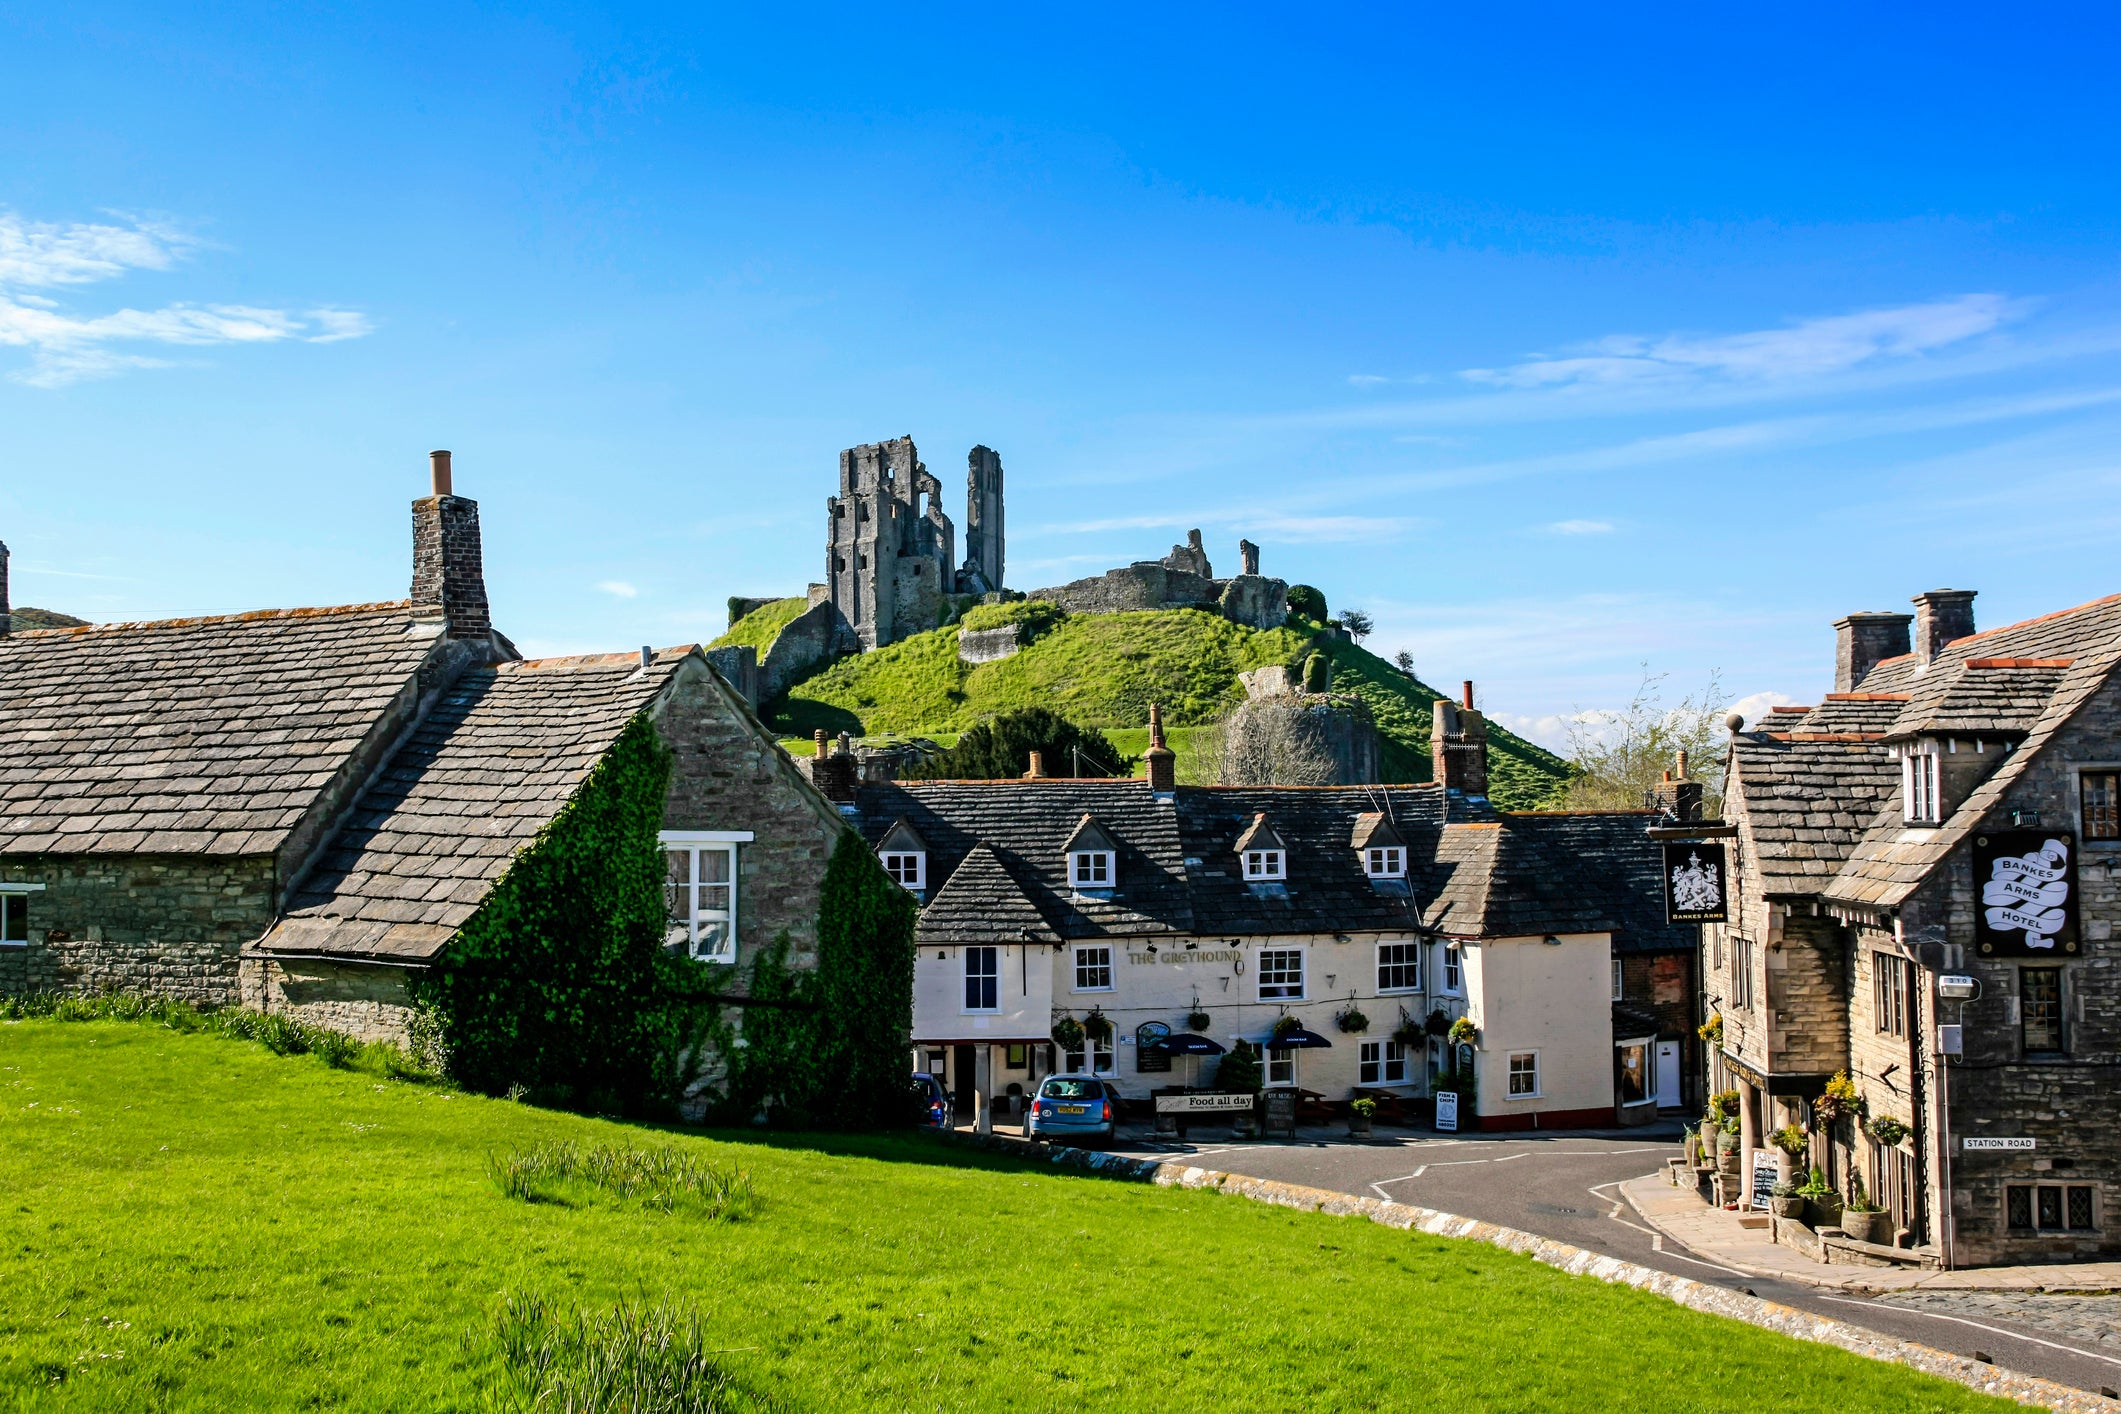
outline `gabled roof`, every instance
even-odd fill
[[[1618,952],[1688,951],[1695,945],[1696,929],[1664,921],[1660,849],[1645,832],[1661,816],[1656,812],[1617,811],[1573,812],[1506,812],[1491,823],[1470,822],[1445,826],[1437,846],[1433,875],[1424,881],[1424,923],[1447,936],[1498,937],[1611,932]]]
[[[1063,854],[1082,852],[1115,852],[1116,847],[1111,839],[1090,814],[1085,813],[1063,847]]]
[[[1732,740],[1725,790],[1725,815],[1739,824],[1741,849],[1759,872],[1767,896],[1816,894],[1835,875],[1882,810],[1898,815],[1899,766],[1880,734],[1821,733],[1814,739],[1740,732]]]
[[[420,668],[437,648],[441,624],[399,602],[33,631],[0,638],[0,853],[269,855],[277,853],[335,783],[349,791],[359,778],[340,779],[369,740],[401,694],[417,693]]]
[[[1234,851],[1240,854],[1256,850],[1273,850],[1286,851],[1288,847],[1265,813],[1261,813],[1254,816],[1233,846]]]
[[[927,853],[927,844],[907,820],[901,818],[895,822],[875,847],[877,853]]]
[[[1056,943],[1063,935],[1046,919],[993,848],[981,842],[968,853],[920,916],[916,940],[923,945],[1013,942]]]
[[[1350,847],[1359,850],[1375,847],[1404,846],[1406,842],[1387,815],[1377,811],[1358,813],[1351,836]]]
[[[1940,691],[1925,695],[1919,704],[1903,711],[1890,729],[1890,739],[1901,740],[1920,735],[2019,736],[2028,730],[2059,686],[2073,659],[1985,658],[1968,661],[1962,671],[1936,674]]]
[[[392,759],[291,897],[286,915],[257,946],[264,952],[427,960],[468,921],[516,856],[561,810],[635,715],[649,709],[681,668],[708,669],[690,649],[659,653],[645,672],[634,654],[513,662],[465,674]]]

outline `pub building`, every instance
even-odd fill
[[[1856,1258],[1957,1267],[2113,1257],[2121,1248],[2114,1207],[2120,1170],[2121,952],[2113,936],[2121,899],[2121,595],[1976,634],[1972,591],[1936,590],[1914,597],[1915,613],[1854,613],[1837,622],[1834,688],[1817,706],[1775,708],[1764,722],[1734,725],[1724,790],[1733,899],[1728,923],[1703,928],[1703,976],[1722,1035],[1709,1060],[1708,1086],[1738,1091],[1745,1174],[1769,1133],[1790,1124],[1810,1134],[1806,1157],[1846,1198],[1858,1184],[1887,1214],[1886,1233]],[[1837,1075],[1855,1093],[1821,1103]]]
[[[1467,1067],[1476,1080],[1459,1113],[1464,1128],[1573,1128],[1649,1121],[1662,1110],[1694,1107],[1697,929],[1666,924],[1648,812],[1526,813],[1495,811],[1486,800],[1486,730],[1476,710],[1439,702],[1434,783],[1339,787],[1179,787],[1156,715],[1142,779],[1047,779],[1035,757],[1025,780],[857,783],[847,756],[823,756],[815,777],[855,820],[891,875],[920,900],[913,1066],[941,1077],[968,1123],[1012,1123],[1048,1073],[1107,1075],[1137,1116],[1160,1089],[1213,1087],[1218,1055],[1242,1040],[1260,1048],[1266,1086],[1298,1091],[1304,1118],[1321,1120],[1361,1094],[1379,1099],[1381,1119],[1424,1120],[1439,1080]],[[1463,1016],[1477,1033],[1463,1049],[1443,1034]]]

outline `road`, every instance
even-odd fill
[[[1217,1143],[1203,1135],[1191,1144],[1123,1135],[1116,1151],[1143,1158],[1183,1159],[1219,1170],[1422,1206],[1524,1230],[1662,1271],[1749,1292],[1768,1300],[1965,1356],[1989,1358],[2001,1366],[2099,1393],[2121,1386],[2121,1352],[2101,1351],[2033,1325],[1981,1313],[1970,1317],[1889,1305],[1851,1293],[1829,1293],[1795,1282],[1745,1274],[1689,1255],[1657,1234],[1620,1196],[1617,1184],[1659,1171],[1678,1150],[1676,1139],[1653,1131],[1637,1134],[1470,1135],[1458,1138],[1381,1129],[1370,1143],[1306,1132],[1295,1143]]]

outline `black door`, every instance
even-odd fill
[[[955,1114],[962,1117],[971,1117],[975,1111],[976,1063],[976,1047],[972,1045],[959,1045],[954,1048],[951,1079]]]

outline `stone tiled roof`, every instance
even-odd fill
[[[1881,908],[1897,907],[1981,822],[2038,757],[2044,747],[2111,676],[2121,659],[2121,594],[2017,624],[1956,640],[1918,673],[1911,657],[1882,662],[1859,686],[1868,691],[1885,682],[1914,696],[1893,730],[1897,733],[1950,709],[1955,700],[1985,699],[1989,709],[2005,713],[2025,735],[1994,772],[1937,828],[1907,828],[1897,808],[1879,814],[1824,894],[1834,903]],[[1990,665],[1997,660],[2036,660],[2035,664]],[[2043,701],[2032,701],[2042,683],[2051,684]],[[2004,686],[1989,687],[1991,674]]]
[[[930,843],[927,878],[933,891],[920,923],[923,942],[1014,940],[1018,928],[1049,927],[1062,939],[1173,931],[1206,937],[1426,930],[1471,937],[1613,930],[1622,950],[1691,951],[1696,930],[1663,923],[1659,849],[1645,834],[1649,812],[1498,814],[1432,786],[1179,788],[1172,803],[1158,803],[1141,781],[996,781],[865,786],[859,794],[860,827],[874,844],[903,817]],[[1063,846],[1084,814],[1093,814],[1117,850],[1116,877],[1109,895],[1075,895],[1066,881]],[[1410,850],[1408,883],[1371,881],[1352,841],[1364,816],[1385,817]],[[1285,884],[1270,889],[1245,883],[1236,845],[1261,815],[1269,818],[1287,853]]]
[[[1897,799],[1899,766],[1877,732],[1852,740],[1802,740],[1742,732],[1733,737],[1724,813],[1739,823],[1741,851],[1755,863],[1768,896],[1816,894],[1836,874],[1875,819]]]
[[[258,946],[265,952],[426,960],[468,920],[513,859],[563,807],[634,715],[649,708],[692,653],[679,648],[658,654],[645,672],[634,654],[513,662],[464,674],[363,794],[353,812],[291,898],[286,915]]]
[[[269,854],[277,851],[413,679],[437,641],[438,620],[416,620],[404,602],[36,631],[0,638],[0,853]]]
[[[1890,730],[1894,738],[1955,733],[1985,736],[2005,736],[2027,732],[2056,692],[2072,659],[1973,659],[1959,671],[1936,674],[1940,691],[1924,694],[1918,704],[1901,713]]]

